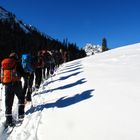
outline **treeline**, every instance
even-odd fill
[[[72,43],[70,43],[67,41],[61,42],[58,40],[52,38],[42,33],[35,28],[32,27],[28,25],[25,25],[20,21],[16,22],[14,14],[10,16],[12,17],[6,20],[0,20],[0,57],[1,59],[7,57],[11,52],[15,52],[21,55],[21,54],[30,52],[31,54],[36,55],[38,51],[44,49],[56,51],[60,51],[60,49],[62,53],[67,53],[68,61],[74,60],[80,58],[85,57],[86,55],[85,51],[79,49],[76,44]]]

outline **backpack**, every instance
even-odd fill
[[[16,68],[17,63],[16,62],[14,59],[10,58],[5,58],[1,63],[1,81],[3,84],[7,84],[21,80],[20,79],[20,78],[17,73]]]
[[[47,51],[44,57],[44,63],[46,67],[49,67],[52,62],[52,55],[48,52]]]
[[[44,58],[41,56],[37,56],[36,59],[36,68],[43,68],[44,66]]]
[[[33,58],[28,54],[23,54],[21,60],[22,58],[22,66],[25,72],[27,72],[31,73],[35,71],[34,65],[33,62]]]

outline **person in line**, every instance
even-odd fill
[[[27,71],[25,77],[24,75],[24,80],[23,93],[25,97],[25,102],[29,102],[33,99],[31,99],[32,89],[34,77],[34,73],[28,73]]]
[[[22,66],[24,70],[25,74],[26,73],[24,77],[23,76],[24,80],[23,93],[25,97],[25,104],[28,100],[30,103],[31,99],[32,89],[34,78],[34,76],[35,66],[33,57],[28,53],[26,54],[22,54],[21,61],[22,59]]]
[[[5,125],[6,127],[10,126],[14,126],[15,125],[13,120],[12,113],[12,108],[15,94],[17,96],[18,100],[18,118],[19,120],[24,118],[24,95],[22,93],[22,86],[21,77],[24,77],[24,73],[25,74],[20,62],[17,54],[15,53],[11,53],[9,56],[9,58],[4,58],[6,59],[2,60],[1,65],[2,70],[1,71],[1,81],[5,86],[5,111],[6,121]]]
[[[39,89],[40,85],[41,85],[42,77],[42,70],[44,67],[44,60],[42,56],[42,52],[40,51],[39,51],[37,56],[36,59],[35,72],[35,88],[38,89]]]

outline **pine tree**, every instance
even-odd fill
[[[108,50],[107,46],[107,42],[106,38],[103,38],[102,41],[102,52],[107,51]]]
[[[67,38],[65,38],[63,42],[60,41],[52,38],[49,36],[40,32],[40,31],[35,28],[31,28],[30,26],[26,25],[25,27],[28,29],[29,33],[24,32],[24,30],[19,25],[24,23],[22,21],[16,22],[15,21],[15,16],[10,14],[12,18],[9,20],[0,20],[0,59],[2,59],[6,57],[8,57],[11,52],[15,52],[21,55],[21,54],[30,52],[31,54],[36,55],[39,50],[47,49],[48,50],[57,51],[62,50],[63,54],[65,52],[67,52],[68,57],[67,58],[69,61],[83,57],[86,57],[85,52],[81,51],[76,44],[72,43],[69,43]]]

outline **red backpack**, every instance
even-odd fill
[[[21,80],[19,79],[21,78],[17,75],[16,66],[17,64],[15,60],[11,58],[8,58],[4,59],[1,63],[1,81],[3,84],[7,84]]]

